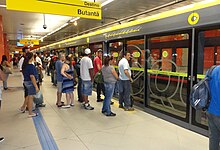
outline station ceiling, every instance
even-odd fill
[[[92,31],[110,26],[117,24],[121,24],[137,19],[172,9],[173,9],[201,1],[202,0],[113,0],[112,2],[102,7],[102,20],[98,20],[86,19],[80,18],[77,22],[77,26],[74,25],[74,23],[70,23],[65,27],[54,33],[46,37],[40,44],[42,46],[50,44],[55,42],[86,33]],[[58,28],[75,17],[53,15],[45,14],[45,24],[47,25],[47,29],[43,29],[44,19],[44,15],[39,13],[33,13],[18,11],[7,10],[5,7],[0,7],[0,15],[2,15],[3,21],[3,29],[6,34],[9,41],[10,45],[15,45],[18,40],[22,38],[30,38],[39,39],[42,37]],[[0,0],[0,5],[6,5],[6,0]],[[97,2],[103,3],[107,0],[95,0]],[[87,0],[93,2],[94,0]]]

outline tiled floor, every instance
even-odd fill
[[[45,76],[44,82],[42,87],[45,103],[48,105],[44,108],[41,108],[41,112],[49,129],[53,136],[57,145],[60,150],[139,150],[208,150],[208,138],[185,129],[136,109],[134,112],[126,112],[118,108],[116,103],[111,109],[118,115],[116,117],[108,118],[100,113],[102,105],[102,103],[97,103],[95,100],[96,93],[94,92],[92,97],[90,97],[91,103],[96,109],[92,111],[82,109],[80,104],[76,101],[74,107],[69,109],[60,109],[55,106],[56,96],[56,88],[51,85],[49,77]],[[21,77],[19,72],[15,72],[9,79],[9,84],[10,90],[6,91],[3,91],[3,105],[0,114],[0,136],[5,135],[5,140],[0,145],[0,150],[19,150],[23,149],[32,150],[40,150],[41,146],[32,119],[27,118],[27,113],[23,114],[18,112],[17,110],[23,101],[23,91],[21,81]],[[65,101],[65,97],[63,95],[63,101]]]

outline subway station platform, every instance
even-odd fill
[[[39,110],[40,115],[34,118],[28,118],[28,113],[21,113],[17,110],[23,102],[23,91],[20,71],[19,73],[15,71],[14,74],[10,75],[8,82],[10,90],[3,91],[3,97],[2,108],[0,112],[0,136],[4,136],[5,140],[0,145],[0,150],[38,150],[42,149],[47,150],[118,150],[197,150],[208,150],[208,138],[206,137],[173,124],[146,113],[136,107],[135,112],[126,112],[123,110],[118,108],[118,104],[117,100],[112,100],[116,103],[112,107],[112,111],[116,113],[117,117],[106,117],[101,112],[102,103],[96,103],[96,93],[89,97],[91,104],[95,109],[91,111],[83,109],[79,102],[78,104],[76,91],[74,92],[75,102],[75,106],[69,109],[65,109],[57,108],[55,104],[56,100],[56,87],[53,86],[50,81],[50,77],[45,75],[43,83],[41,87],[46,105],[46,107]],[[65,96],[64,94],[61,101],[65,101]]]

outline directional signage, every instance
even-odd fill
[[[54,14],[58,15],[71,16],[84,18],[95,19],[101,19],[101,4],[96,2],[90,2],[78,0],[6,0],[6,8],[10,10],[25,11],[31,12],[35,12],[49,14]]]
[[[28,45],[39,45],[39,40],[29,39],[20,39],[19,43],[21,44]]]

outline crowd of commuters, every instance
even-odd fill
[[[119,108],[122,108],[126,111],[132,111],[134,110],[131,106],[130,94],[131,84],[132,81],[130,67],[128,62],[130,59],[130,53],[126,52],[124,56],[119,63],[119,76],[113,66],[113,62],[115,61],[113,56],[106,56],[104,59],[104,66],[102,63],[103,59],[102,57],[104,52],[100,49],[96,52],[96,56],[92,62],[91,55],[91,50],[88,48],[86,48],[80,57],[74,58],[72,54],[66,56],[64,53],[59,53],[59,55],[56,54],[43,56],[39,53],[35,54],[31,53],[27,49],[22,51],[24,51],[24,56],[20,60],[18,64],[23,75],[23,82],[25,94],[24,98],[25,98],[23,105],[20,108],[20,112],[25,112],[26,108],[29,112],[29,117],[38,115],[32,112],[33,96],[39,91],[41,83],[43,82],[43,75],[42,70],[45,69],[45,74],[51,77],[51,81],[57,88],[57,99],[56,103],[57,107],[68,109],[74,106],[74,87],[78,82],[77,89],[78,101],[82,103],[82,107],[87,110],[93,110],[94,108],[90,103],[88,97],[92,95],[93,86],[94,78],[98,73],[102,73],[103,82],[96,82],[97,102],[103,102],[102,113],[107,116],[116,116],[116,114],[112,112],[110,107],[113,103],[111,100],[114,92],[116,81],[119,85]],[[61,102],[62,94],[65,93],[66,97],[66,102]],[[101,97],[101,92],[104,96],[104,101]]]

